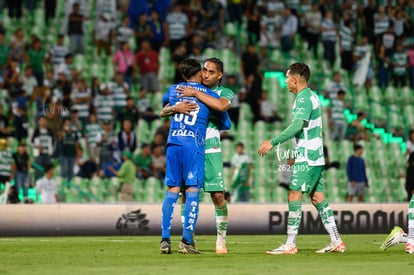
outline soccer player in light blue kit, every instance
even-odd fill
[[[204,183],[204,157],[206,129],[210,112],[207,106],[196,98],[190,98],[180,97],[176,90],[179,85],[190,86],[213,97],[218,98],[218,95],[201,84],[201,66],[195,59],[186,59],[179,66],[179,70],[186,82],[171,86],[167,92],[168,96],[168,100],[172,109],[178,102],[191,100],[198,105],[198,108],[190,114],[175,114],[171,119],[169,135],[167,142],[166,161],[167,170],[164,183],[168,189],[162,207],[162,239],[160,245],[160,251],[164,254],[171,254],[171,247],[170,234],[174,209],[182,185],[185,185],[186,202],[184,212],[184,224],[181,242],[178,247],[178,252],[185,254],[201,254],[193,245],[193,233],[196,227],[198,215],[199,197],[199,192]]]

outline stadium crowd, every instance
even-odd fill
[[[280,123],[284,117],[271,104],[263,87],[263,72],[268,66],[273,51],[280,51],[284,58],[295,57],[295,43],[303,43],[307,48],[306,59],[320,60],[325,74],[334,79],[326,89],[325,96],[331,99],[330,120],[331,138],[340,142],[345,138],[357,142],[368,138],[364,128],[356,123],[347,126],[343,113],[344,109],[343,96],[348,92],[341,76],[348,80],[367,62],[367,72],[364,80],[366,92],[370,91],[373,80],[385,92],[388,86],[414,88],[414,0],[367,1],[251,0],[164,0],[160,1],[142,0],[67,0],[64,5],[64,18],[54,42],[47,40],[48,25],[57,23],[59,0],[33,1],[0,1],[0,12],[14,24],[0,24],[0,87],[5,91],[0,106],[0,184],[14,180],[16,189],[27,197],[30,170],[35,169],[34,179],[40,179],[50,163],[58,164],[63,182],[70,182],[76,175],[90,180],[93,176],[114,177],[126,150],[134,154],[130,157],[136,167],[136,178],[157,177],[162,183],[165,173],[164,145],[168,135],[169,121],[160,121],[152,98],[169,84],[183,81],[177,69],[179,63],[189,57],[201,62],[210,56],[204,55],[206,49],[230,48],[240,55],[240,75],[226,75],[224,84],[234,91],[236,96],[229,114],[235,126],[239,123],[239,102],[248,102],[253,116],[253,122],[262,120],[268,123]],[[92,76],[77,68],[76,63],[79,59],[87,60],[89,64],[110,64],[112,73],[108,81],[96,72]],[[173,79],[159,79],[160,52],[164,47],[170,51],[171,61],[176,69]],[[44,8],[45,33],[27,32],[23,25],[35,22],[35,9]],[[157,127],[155,135],[148,140],[138,140],[136,128],[140,120],[147,122],[149,127]],[[240,50],[240,41],[225,31],[230,25],[241,38],[243,32],[248,37],[245,50]]]

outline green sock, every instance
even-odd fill
[[[319,213],[323,224],[326,230],[329,234],[332,242],[337,242],[341,240],[340,235],[335,222],[333,212],[328,203],[326,199],[318,204],[314,204]]]
[[[287,232],[288,236],[286,244],[295,244],[296,242],[296,237],[297,237],[301,221],[302,215],[302,201],[289,201],[288,203],[288,207],[289,211],[288,218]]]
[[[411,197],[409,204],[408,211],[408,239],[414,239],[414,193]]]
[[[227,232],[228,224],[227,217],[228,219],[228,212],[227,203],[225,203],[225,205],[221,207],[215,206],[216,225],[217,233],[217,243],[225,240]]]

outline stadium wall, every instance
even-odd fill
[[[161,204],[59,204],[55,205],[0,205],[0,236],[60,236],[131,235],[160,235],[161,221]],[[336,220],[341,232],[345,234],[380,233],[387,233],[394,225],[407,226],[407,204],[399,204],[332,204]],[[286,204],[229,204],[229,234],[285,234],[288,213]],[[304,234],[317,234],[325,232],[315,209],[306,203],[303,207],[303,219],[300,232]],[[212,204],[200,204],[199,219],[197,229],[197,234],[215,234],[214,209]],[[178,204],[174,216],[172,234],[181,234],[181,229],[179,205]]]

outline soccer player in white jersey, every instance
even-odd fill
[[[294,63],[289,66],[286,75],[286,83],[289,91],[297,96],[293,106],[293,119],[290,125],[277,136],[269,140],[262,142],[258,150],[259,156],[265,156],[274,146],[278,151],[278,145],[293,137],[293,144],[295,163],[292,168],[293,172],[290,181],[288,199],[288,206],[289,210],[287,226],[287,239],[286,243],[272,250],[265,252],[268,254],[296,254],[298,251],[296,245],[296,239],[301,222],[302,216],[302,199],[303,193],[309,193],[312,203],[318,211],[322,220],[323,225],[330,236],[331,242],[325,247],[316,251],[316,253],[345,252],[345,245],[342,241],[335,222],[333,212],[324,196],[324,186],[322,173],[324,169],[324,164],[322,129],[321,109],[318,97],[308,86],[308,81],[310,77],[310,69],[305,63]]]

